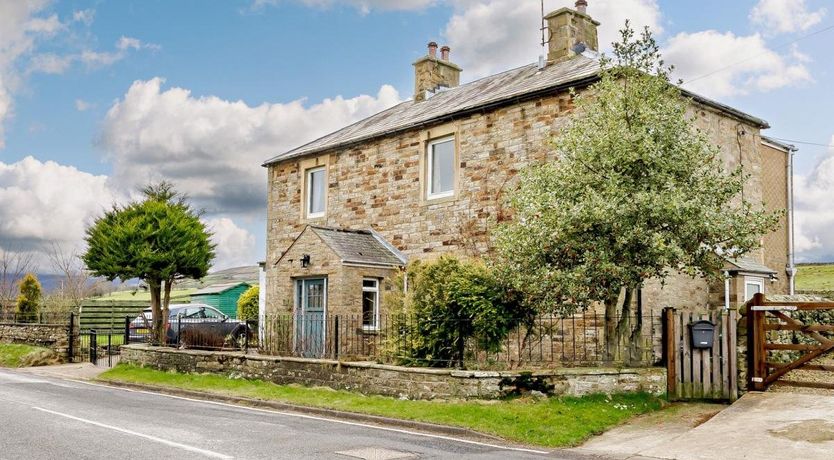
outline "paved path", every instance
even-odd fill
[[[643,446],[636,445],[628,452],[622,450],[623,443],[611,444],[608,449],[600,442],[591,442],[594,453],[608,452],[611,458],[634,459],[721,460],[734,459],[803,460],[834,460],[834,396],[768,392],[745,394],[741,399],[706,422],[692,429],[666,436],[662,442],[646,442]]]
[[[102,459],[211,458],[330,459],[371,458],[378,459],[409,458],[500,459],[513,458],[543,458],[542,453],[508,449],[504,447],[302,415],[261,410],[113,388],[11,370],[0,370],[0,459]]]

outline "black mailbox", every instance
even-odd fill
[[[689,325],[692,342],[692,347],[696,349],[709,349],[713,347],[714,332],[715,326],[712,322],[705,320],[701,320],[692,323]]]

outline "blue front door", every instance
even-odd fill
[[[302,279],[296,281],[296,351],[303,357],[319,358],[324,356],[326,340],[326,279],[322,278]]]

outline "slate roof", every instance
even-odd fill
[[[371,230],[352,230],[314,226],[309,228],[317,234],[327,246],[333,250],[343,263],[350,263],[389,266],[404,266],[408,260],[400,252],[386,241],[378,234]]]
[[[589,84],[598,79],[600,67],[599,60],[594,56],[579,55],[569,60],[547,66],[540,71],[537,64],[531,64],[490,76],[437,93],[425,101],[417,102],[409,100],[304,145],[278,155],[265,162],[264,166],[283,160],[350,145],[382,136],[491,108],[585,84]],[[687,91],[681,90],[688,96],[701,103],[763,128],[769,127],[768,122]]]
[[[231,283],[224,283],[211,285],[197,290],[192,293],[191,292],[191,296],[198,295],[219,294],[225,292],[238,286],[243,284],[249,286],[249,283],[241,282],[233,282]]]
[[[752,259],[745,257],[728,261],[729,264],[735,267],[735,270],[730,267],[730,271],[736,271],[769,274],[777,274],[778,272]]]

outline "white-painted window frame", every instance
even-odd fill
[[[744,301],[747,302],[750,298],[747,293],[747,289],[748,285],[755,285],[759,287],[759,293],[765,294],[765,281],[763,277],[744,276]]]
[[[427,143],[426,153],[426,162],[427,166],[426,171],[426,199],[430,200],[454,196],[456,185],[456,153],[455,136],[451,135],[432,140]],[[452,174],[452,190],[436,193],[432,193],[433,173],[433,149],[435,145],[446,143],[447,142],[452,142],[453,151]]]
[[[305,214],[307,218],[319,218],[325,216],[327,207],[327,172],[325,166],[320,166],[316,167],[310,168],[305,171],[306,192],[305,205]],[[324,174],[322,185],[323,210],[319,212],[312,212],[313,184],[312,175],[315,173],[323,170]]]
[[[379,330],[380,316],[380,281],[378,278],[364,277],[362,280],[362,290],[363,296],[362,301],[362,305],[364,308],[364,292],[371,292],[375,294],[374,298],[373,315],[374,325],[368,325],[364,324],[364,311],[362,312],[363,330],[368,331],[375,331]],[[370,281],[374,282],[374,287],[365,287],[365,281]]]

